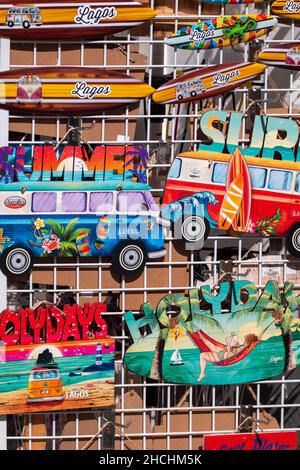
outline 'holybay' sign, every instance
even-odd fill
[[[132,312],[126,312],[125,319],[134,343],[127,350],[124,361],[129,370],[143,376],[175,383],[194,384],[234,384],[266,379],[278,375],[295,367],[299,363],[300,339],[300,322],[294,319],[294,313],[300,301],[300,297],[293,296],[293,284],[286,282],[281,294],[277,281],[269,281],[260,296],[256,287],[251,281],[222,282],[216,296],[208,286],[202,286],[200,290],[192,288],[189,292],[189,298],[179,294],[166,295],[158,304],[155,313],[148,302],[143,304],[141,310],[144,316],[136,320]]]

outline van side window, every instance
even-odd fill
[[[113,208],[113,193],[109,192],[92,192],[90,195],[90,207],[89,205],[90,212],[111,212]]]
[[[300,192],[300,173],[297,173],[295,186],[295,190],[296,192]]]
[[[147,211],[148,207],[146,201],[142,192],[122,192],[118,194],[117,203],[117,210],[120,212],[140,212]]]
[[[62,195],[62,211],[65,212],[73,212],[75,213],[80,212],[84,212],[86,211],[87,201],[87,194],[84,192],[64,192]]]
[[[222,184],[226,184],[226,178],[227,174],[228,164],[224,163],[215,163],[214,165],[212,178],[212,182]]]
[[[32,196],[32,212],[45,212],[43,213],[51,212],[55,212],[56,210],[57,198],[57,194],[53,192],[35,192]]]
[[[257,188],[262,188],[265,186],[267,174],[267,170],[263,168],[253,167],[249,166],[249,170],[252,187]]]
[[[179,177],[180,175],[182,163],[182,160],[179,158],[175,158],[171,166],[168,174],[168,178],[170,178],[174,179]]]
[[[272,190],[289,190],[291,185],[292,177],[292,172],[288,171],[275,170],[271,170],[270,173],[268,188]]]

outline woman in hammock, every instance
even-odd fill
[[[244,341],[242,345],[232,347],[227,344],[226,349],[222,348],[219,346],[212,344],[209,352],[200,352],[200,374],[197,380],[199,382],[203,380],[205,376],[205,371],[207,363],[208,362],[212,363],[216,363],[222,361],[231,357],[235,355],[240,351],[244,349],[249,347],[253,342],[258,342],[258,337],[254,334],[249,334],[244,337]]]

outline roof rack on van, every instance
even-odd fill
[[[26,183],[22,182],[15,182],[7,184],[5,183],[0,183],[0,191],[19,192],[23,194],[27,191],[103,191],[148,191],[152,189],[148,184],[126,181],[125,181],[120,184],[120,181],[90,181],[76,182],[54,181],[38,181],[36,182],[30,182]]]

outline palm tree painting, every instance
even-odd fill
[[[47,227],[51,233],[57,236],[59,240],[59,246],[57,250],[59,256],[65,257],[69,257],[78,254],[78,250],[76,242],[77,238],[84,232],[88,234],[90,233],[90,229],[86,228],[75,228],[79,218],[73,218],[66,226],[60,223],[53,219],[47,219],[46,222]],[[46,256],[47,254],[46,252],[41,256]]]
[[[133,150],[128,151],[126,154],[132,156],[126,161],[125,168],[125,173],[128,172],[131,174],[126,178],[128,179],[143,183],[147,182],[147,176],[146,171],[148,167],[149,155],[147,151],[144,147],[140,146],[133,146]],[[127,168],[133,165],[133,168],[129,169]]]
[[[283,343],[285,351],[284,374],[292,370],[296,367],[296,361],[291,330],[291,324],[293,317],[292,310],[288,307],[284,310],[279,294],[277,298],[270,300],[269,302],[269,293],[264,291],[260,298],[261,305],[267,306],[264,308],[259,307],[252,309],[243,309],[231,314],[228,321],[251,315],[256,312],[257,325],[262,326],[265,322],[270,321],[262,331],[259,339],[261,339],[267,330],[273,325],[281,330]],[[250,294],[250,296],[255,294]]]

